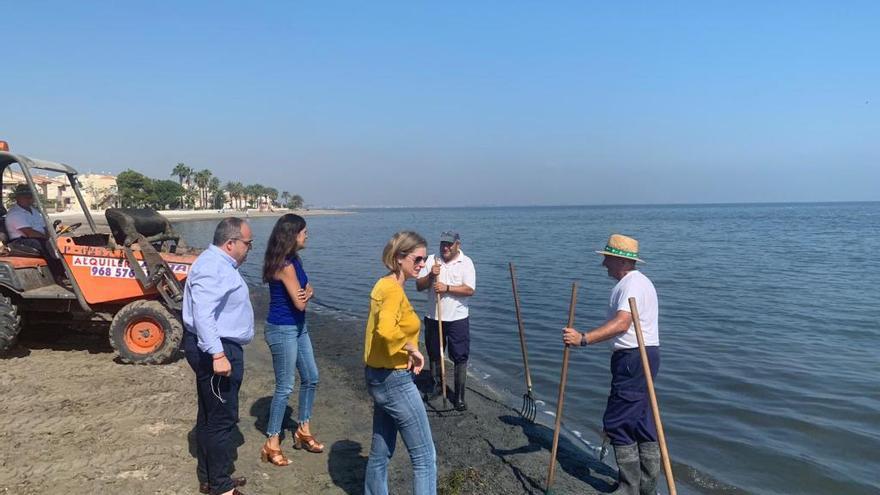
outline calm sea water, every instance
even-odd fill
[[[664,425],[677,479],[699,493],[751,492],[755,493],[880,494],[880,203],[830,204],[420,209],[361,210],[352,215],[308,218],[310,241],[302,259],[316,290],[316,310],[332,312],[343,318],[365,319],[370,287],[384,271],[379,258],[385,242],[395,230],[415,229],[435,244],[440,232],[453,227],[462,234],[464,252],[474,259],[477,270],[477,293],[472,299],[472,372],[508,396],[516,407],[525,388],[507,262],[516,264],[535,392],[542,404],[541,421],[552,425],[562,354],[560,332],[566,321],[572,280],[580,282],[576,327],[583,329],[602,323],[612,284],[594,251],[603,247],[609,233],[620,232],[638,237],[646,264],[640,268],[653,280],[659,293],[662,363],[656,384]],[[597,445],[609,383],[610,347],[602,345],[572,352],[563,423],[583,439],[586,447]],[[264,245],[275,219],[252,219],[257,242],[243,273],[258,286]],[[207,245],[215,222],[197,222],[177,226],[192,245]],[[413,291],[410,296],[418,310],[427,296]],[[351,345],[361,345],[361,334],[351,336]]]

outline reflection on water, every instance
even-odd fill
[[[607,277],[594,250],[601,248],[610,232],[620,232],[639,238],[646,263],[641,269],[655,282],[660,300],[663,364],[656,384],[676,476],[702,493],[725,493],[736,490],[763,493],[878,493],[876,454],[880,449],[880,390],[875,382],[880,373],[880,261],[880,203],[834,204],[364,210],[355,215],[309,218],[310,246],[303,252],[304,264],[315,287],[317,308],[347,319],[365,318],[370,287],[383,273],[381,250],[392,233],[404,229],[416,230],[435,243],[440,232],[453,228],[462,234],[463,248],[477,266],[477,293],[472,300],[472,373],[497,390],[507,391],[514,406],[525,389],[507,262],[516,264],[535,392],[547,414],[554,412],[562,352],[560,330],[566,321],[571,281],[580,281],[576,326],[582,328],[601,323],[613,281]],[[587,443],[597,446],[609,380],[609,347],[573,350],[566,395],[565,424]],[[243,271],[250,282],[259,287],[261,258],[274,218],[252,219],[256,243]],[[209,241],[216,221],[177,225],[190,244],[202,246]],[[427,296],[413,291],[410,296],[418,310]]]

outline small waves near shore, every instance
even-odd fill
[[[555,407],[561,353],[560,330],[565,323],[571,281],[580,282],[576,327],[585,328],[602,322],[612,282],[599,266],[601,258],[593,253],[612,232],[624,232],[641,240],[645,272],[657,286],[661,307],[662,368],[656,385],[677,477],[700,493],[877,493],[880,487],[871,459],[880,446],[880,399],[874,379],[880,375],[880,318],[876,287],[880,286],[880,216],[880,203],[408,209],[357,210],[354,215],[309,218],[310,242],[302,257],[316,289],[316,309],[346,320],[363,321],[371,285],[384,272],[378,257],[392,232],[410,228],[428,237],[433,253],[439,232],[452,228],[462,233],[464,251],[476,261],[478,292],[472,300],[472,374],[515,404],[525,389],[507,263],[516,263],[535,390],[549,423]],[[563,425],[579,434],[587,451],[599,444],[602,413],[609,383],[607,346],[573,350]],[[244,273],[258,286],[261,255],[274,219],[251,219],[257,241]],[[204,245],[209,238],[214,222],[180,223],[190,245]],[[426,294],[411,292],[411,299],[418,310],[426,303]],[[356,334],[351,345],[361,345]]]

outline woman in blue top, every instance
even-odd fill
[[[270,287],[270,302],[265,332],[265,339],[272,354],[276,385],[270,408],[267,430],[268,439],[261,449],[261,460],[280,466],[290,465],[291,461],[283,455],[280,446],[280,435],[285,412],[294,383],[294,372],[298,369],[300,380],[298,426],[294,434],[294,448],[316,453],[323,452],[324,446],[315,439],[310,430],[309,424],[318,380],[318,371],[305,319],[307,305],[313,295],[313,289],[303,268],[298,252],[305,247],[308,236],[305,220],[299,215],[285,214],[277,222],[270,236],[266,250],[263,271],[263,279]]]

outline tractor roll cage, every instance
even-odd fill
[[[56,256],[61,259],[57,246],[58,237],[54,229],[49,227],[51,223],[34,182],[31,170],[33,168],[61,173],[66,176],[80,204],[92,234],[97,234],[97,228],[83,198],[76,179],[77,171],[68,165],[44,160],[30,158],[26,156],[3,151],[0,151],[0,191],[2,191],[3,179],[6,170],[10,165],[18,163],[30,189],[34,192],[34,201],[42,216],[51,240],[50,244]],[[85,299],[77,281],[67,263],[61,262],[71,283],[73,291],[80,306],[85,311],[92,312],[91,308]]]

